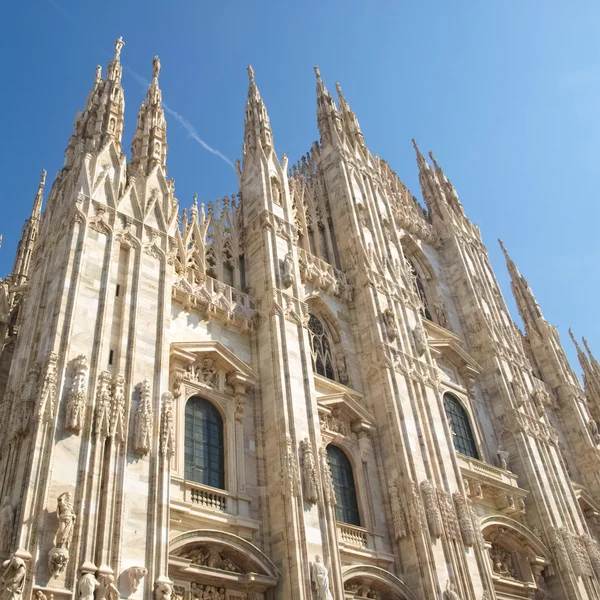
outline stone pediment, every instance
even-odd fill
[[[456,367],[459,372],[465,374],[468,378],[473,378],[483,371],[481,367],[470,355],[464,348],[458,336],[432,322],[427,320],[423,320],[423,324],[428,336],[428,344],[433,357],[449,363]]]
[[[247,390],[255,385],[257,378],[251,367],[218,341],[209,340],[201,342],[184,342],[172,344],[170,353],[171,361],[170,369],[174,381],[184,381],[196,384],[200,387],[207,387],[220,391],[224,391],[224,386],[230,386],[236,394],[245,394]]]
[[[321,427],[331,432],[345,436],[362,431],[368,431],[372,429],[374,425],[374,417],[353,397],[349,393],[341,392],[318,397],[317,401],[321,424]]]

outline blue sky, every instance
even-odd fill
[[[233,2],[106,0],[101,3],[61,0],[10,2],[3,8],[2,65],[0,107],[3,164],[0,275],[9,273],[23,220],[29,215],[41,168],[49,170],[49,185],[60,166],[77,109],[82,107],[92,83],[96,64],[107,65],[115,38],[122,35],[126,43],[122,53],[126,107],[125,145],[131,142],[137,110],[146,92],[131,72],[150,78],[153,55],[161,56],[161,86],[166,104],[192,124],[200,138],[232,161],[240,156],[247,81],[246,66],[251,62],[273,126],[276,151],[295,162],[317,137],[313,64],[318,64],[330,90],[337,79],[358,117],[370,150],[387,159],[412,192],[421,197],[411,139],[415,136],[423,150],[431,149],[458,191],[470,218],[479,225],[513,317],[517,316],[497,238],[502,238],[519,268],[528,279],[548,320],[557,326],[570,357],[575,358],[567,332],[569,325],[600,353],[600,323],[596,317],[600,286],[597,275],[600,250],[597,222],[600,216],[597,182],[600,121],[600,3],[575,0],[383,2],[347,0],[289,2],[261,1]],[[168,116],[168,169],[181,205],[188,206],[194,193],[206,201],[237,191],[237,179],[231,166],[196,142],[173,116]]]

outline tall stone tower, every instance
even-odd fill
[[[18,249],[13,272],[0,286],[0,415],[6,431],[0,443],[0,554],[5,560],[1,582],[10,600],[136,599],[175,600],[417,600],[600,599],[600,477],[597,467],[600,438],[600,364],[577,345],[585,388],[570,367],[555,329],[545,319],[525,279],[506,254],[524,333],[511,320],[478,229],[468,218],[455,190],[431,154],[429,163],[415,144],[424,209],[385,161],[369,151],[357,118],[338,85],[334,101],[316,67],[318,143],[290,169],[285,153],[279,159],[267,111],[250,66],[238,192],[179,212],[173,181],[166,176],[167,139],[157,56],[148,93],[139,110],[130,160],[123,155],[124,98],[119,38],[104,78],[99,66],[83,112],[78,113],[64,160],[42,212],[45,173]]]

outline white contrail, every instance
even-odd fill
[[[171,108],[163,101],[163,108],[176,119],[181,126],[187,131],[189,137],[195,141],[206,150],[220,158],[235,170],[235,167],[232,161],[218,150],[212,147],[202,139],[193,125],[184,117]],[[146,89],[151,83],[132,69],[122,64],[122,65],[132,76],[138,82]],[[50,5],[58,11],[65,17],[71,21],[76,22],[75,17],[52,0],[47,0]],[[103,53],[109,55],[106,51],[102,50]]]
[[[177,121],[187,132],[189,137],[196,141],[199,144],[206,150],[220,158],[233,168],[235,169],[233,162],[219,151],[211,146],[202,139],[193,125],[183,116],[171,108],[163,100],[162,105],[165,111],[174,117]],[[151,83],[138,73],[129,67],[123,65],[124,67],[140,85],[147,88]]]

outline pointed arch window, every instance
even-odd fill
[[[445,410],[453,436],[454,444],[456,451],[479,460],[479,456],[469,417],[464,407],[453,395],[446,393],[444,396],[444,406]]]
[[[318,316],[310,313],[308,327],[309,331],[313,368],[316,373],[332,380],[336,379],[335,374],[332,349],[332,343],[324,323]]]
[[[336,446],[330,444],[327,448],[327,455],[335,491],[336,504],[335,508],[337,521],[357,526],[361,526],[358,506],[357,497],[352,466],[349,459],[342,449]]]
[[[224,447],[223,422],[220,413],[212,403],[200,397],[195,396],[188,400],[185,410],[185,479],[224,490]]]

